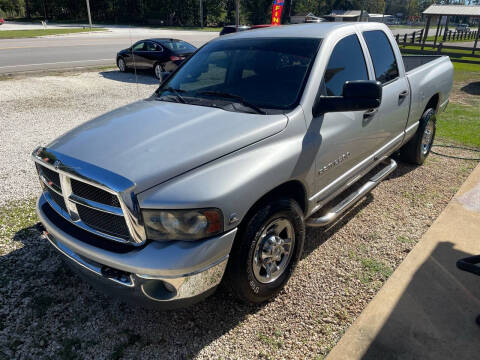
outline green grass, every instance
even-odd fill
[[[23,38],[29,38],[50,35],[57,35],[75,33],[80,33],[94,31],[103,31],[107,29],[101,28],[94,28],[90,29],[78,28],[67,28],[65,29],[55,29],[21,30],[0,30],[0,39]]]
[[[451,103],[445,112],[439,115],[437,121],[437,136],[440,138],[449,140],[464,145],[476,147],[480,147],[480,100],[477,106],[469,106]]]
[[[35,225],[38,220],[35,211],[35,199],[23,201],[14,201],[0,208],[0,241],[5,242],[9,242],[16,234],[20,237],[28,237],[31,231],[32,231],[31,226]]]
[[[380,277],[383,281],[389,278],[393,272],[392,268],[382,262],[375,259],[367,258],[361,258],[361,262],[363,270],[360,276],[361,283],[369,283]]]

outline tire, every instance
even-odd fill
[[[156,63],[153,68],[153,70],[155,77],[159,80],[161,80],[161,74],[164,70],[162,65],[160,63]]]
[[[413,164],[422,165],[429,154],[434,141],[436,130],[436,121],[435,110],[430,108],[425,111],[419,123],[419,126],[416,133],[400,150],[400,156],[402,160]]]
[[[117,60],[117,65],[121,73],[122,72],[127,72],[128,70],[127,66],[126,65],[125,60],[121,57],[120,56]]]
[[[305,235],[305,227],[303,213],[296,201],[289,199],[274,199],[256,208],[251,215],[245,219],[240,227],[231,252],[226,272],[225,283],[237,298],[243,302],[257,304],[262,303],[276,296],[284,287],[295,268],[302,254]],[[282,241],[290,237],[290,246],[288,241],[282,245]],[[270,267],[270,278],[267,272],[267,267]]]

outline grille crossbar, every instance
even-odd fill
[[[37,170],[44,185],[44,191],[50,195],[46,198],[55,209],[54,204],[58,206],[63,212],[62,216],[69,216],[68,220],[81,227],[97,234],[103,235],[110,239],[125,242],[130,242],[130,232],[122,210],[118,196],[105,190],[73,178],[64,174],[56,172],[49,168],[41,165],[37,163]]]

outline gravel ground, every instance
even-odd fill
[[[159,84],[151,74],[142,74],[138,76],[139,85],[135,86],[135,75],[131,73],[124,74],[117,71],[107,70],[99,73],[93,72],[55,76],[32,77],[0,81],[0,180],[2,187],[0,194],[0,207],[9,201],[30,198],[39,192],[38,182],[30,156],[36,146],[44,145],[70,129],[92,118],[116,108],[152,94]]]
[[[10,90],[0,90],[2,114],[2,141],[0,171],[3,187],[0,197],[4,205],[0,207],[0,358],[87,358],[104,359],[137,358],[231,358],[323,358],[335,344],[444,208],[477,163],[431,155],[422,168],[401,164],[396,171],[336,224],[327,229],[308,229],[304,256],[286,288],[272,301],[258,308],[239,304],[222,288],[204,302],[183,310],[163,312],[142,309],[114,301],[97,292],[64,267],[58,255],[40,236],[35,226],[32,195],[39,191],[29,154],[35,145],[51,139],[84,120],[139,97],[134,84],[112,81],[92,72],[72,77],[48,77],[4,82]],[[153,85],[139,86],[139,92],[151,93]],[[22,128],[22,137],[17,136]]]

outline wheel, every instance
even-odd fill
[[[127,67],[125,61],[122,57],[119,57],[117,60],[117,65],[119,69],[121,72],[125,72],[127,71]]]
[[[162,76],[163,68],[161,64],[158,63],[154,65],[154,73],[156,78],[160,80],[162,80]]]
[[[264,302],[275,296],[285,286],[302,254],[305,234],[305,227],[302,210],[294,200],[288,199],[277,199],[270,201],[259,207],[247,218],[242,222],[231,252],[226,272],[226,284],[237,297],[242,301],[256,304]]]
[[[436,131],[436,120],[435,111],[431,109],[426,110],[421,119],[416,134],[404,145],[400,151],[401,159],[410,163],[419,165],[423,164],[430,152],[433,144]]]

